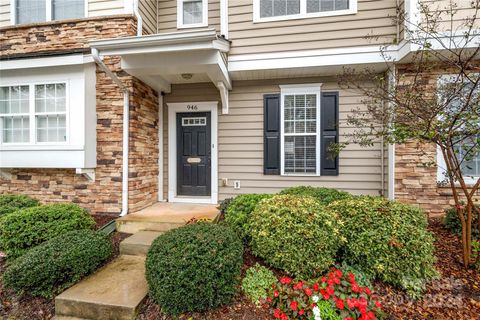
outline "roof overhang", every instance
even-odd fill
[[[121,68],[131,75],[141,80],[158,91],[171,92],[171,84],[178,83],[190,83],[210,81],[219,89],[224,112],[228,112],[228,92],[232,87],[227,67],[227,59],[226,55],[230,49],[230,42],[218,35],[214,29],[209,29],[200,31],[188,31],[142,36],[120,38],[90,42],[91,47],[96,49],[101,57],[110,56],[121,56]]]

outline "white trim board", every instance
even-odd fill
[[[187,0],[177,0],[177,29],[197,28],[202,27],[207,27],[208,25],[208,0],[202,0],[202,23],[185,24],[183,20],[183,6],[186,1]]]
[[[167,103],[168,109],[168,196],[168,202],[200,203],[218,204],[218,135],[217,131],[218,123],[218,101],[208,101],[206,102],[195,102],[173,103]],[[177,153],[176,114],[185,112],[211,112],[211,197],[193,197],[177,196]],[[191,109],[192,104],[196,106],[196,110]]]

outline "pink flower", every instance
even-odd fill
[[[278,297],[279,296],[279,292],[278,291],[274,291],[274,297]]]
[[[302,315],[300,316],[304,315],[305,311],[304,313],[304,309],[300,309],[302,310],[299,310],[299,315]]]

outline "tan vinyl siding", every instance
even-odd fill
[[[10,25],[10,0],[0,0],[0,27]]]
[[[184,29],[177,29],[177,0],[158,0],[158,33],[169,32],[173,32],[178,31]],[[208,28],[214,28],[218,31],[220,31],[220,0],[209,0],[208,7]],[[195,30],[195,28],[188,28],[188,30]]]
[[[123,14],[125,13],[124,6],[124,0],[88,0],[88,13],[89,17],[108,15]]]
[[[441,32],[446,31],[461,29],[465,29],[465,21],[472,19],[475,14],[475,10],[472,4],[475,1],[467,0],[460,0],[454,1],[455,5],[453,18],[449,16],[450,10],[450,0],[421,0],[422,4],[428,5],[432,12],[438,12],[442,14],[439,17],[440,21],[437,30]],[[476,22],[476,27],[480,29],[479,13],[477,13]],[[421,16],[422,20],[425,16]]]
[[[365,194],[378,195],[382,189],[381,160],[381,147],[379,143],[369,148],[363,148],[352,144],[340,153],[340,176],[300,177],[263,175],[263,95],[270,93],[280,93],[280,84],[303,83],[314,83],[323,82],[322,91],[340,91],[340,141],[345,141],[345,134],[351,131],[345,124],[348,115],[352,109],[361,105],[362,97],[357,93],[340,89],[334,79],[317,77],[280,80],[245,81],[234,82],[230,96],[229,115],[219,115],[218,133],[219,155],[219,200],[241,193],[277,192],[284,188],[297,185],[307,185],[331,187],[346,190],[356,194]],[[171,94],[166,94],[164,102],[186,102],[220,100],[216,88],[210,84],[195,84],[193,85],[173,85]],[[165,196],[168,189],[168,152],[167,148],[168,140],[168,129],[167,108],[165,104],[164,117],[164,160]],[[241,189],[236,191],[233,187],[233,180],[241,180]],[[222,178],[228,178],[228,186],[222,186]]]
[[[157,33],[157,0],[139,0],[139,9],[143,24],[143,34],[153,34]]]
[[[358,0],[358,14],[324,17],[299,19],[270,22],[253,23],[253,1],[237,0],[229,0],[229,39],[232,43],[231,55],[242,54],[274,52],[345,47],[391,43],[396,39],[397,31],[396,25],[392,18],[396,16],[396,0]],[[374,36],[375,38],[366,39],[365,36]]]

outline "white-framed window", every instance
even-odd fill
[[[12,8],[15,8],[11,12],[12,16],[11,19],[12,24],[21,24],[42,22],[56,20],[80,18],[87,16],[88,0],[11,0]]]
[[[51,82],[47,83],[35,83],[7,86],[0,86],[0,144],[63,144],[67,143],[67,116],[68,104],[67,89],[68,87],[67,82]]]
[[[480,152],[477,152],[478,148],[478,142],[479,136],[474,136],[461,142],[456,144],[454,147],[460,161],[462,161],[460,167],[466,183],[476,183],[478,178],[480,177]],[[475,89],[472,84],[467,84],[461,89],[466,91],[464,96],[460,95],[449,103],[449,107],[457,111],[459,107],[463,105],[462,100],[474,89],[476,97],[471,97],[471,99],[480,99],[480,90]],[[437,180],[440,182],[448,181],[446,173],[446,164],[440,149],[438,147],[437,152]],[[447,87],[449,82],[458,82],[458,79],[454,76],[445,75],[439,79],[438,86],[440,91],[445,84]]]
[[[320,92],[321,84],[312,84],[310,85],[285,85],[281,86],[281,175],[320,175]]]
[[[254,12],[254,22],[263,22],[317,17],[352,14],[357,13],[357,0],[253,0]]]
[[[208,0],[177,0],[177,28],[189,28],[204,27],[208,26]]]

